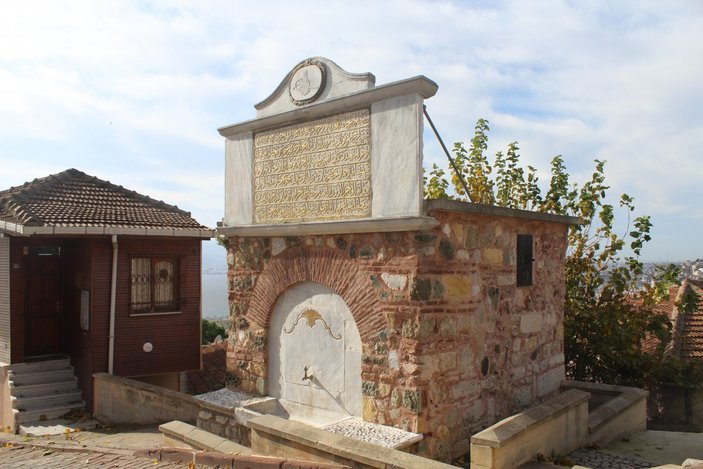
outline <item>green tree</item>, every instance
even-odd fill
[[[222,337],[223,339],[227,337],[227,334],[225,328],[215,322],[206,319],[202,319],[202,344],[204,345],[212,343],[218,336]]]
[[[619,209],[627,215],[626,227],[622,233],[616,232],[615,221],[616,208],[607,202],[607,193],[610,188],[606,183],[604,161],[596,160],[591,179],[582,184],[571,182],[561,154],[553,158],[546,194],[542,195],[535,168],[528,166],[525,171],[520,164],[518,142],[511,143],[505,154],[497,151],[492,168],[485,154],[488,147],[488,121],[479,119],[468,151],[462,143],[454,144],[454,159],[469,188],[471,201],[513,208],[581,217],[581,224],[569,228],[566,265],[565,332],[565,355],[567,374],[572,379],[605,382],[646,387],[662,380],[677,382],[684,380],[690,369],[664,351],[671,338],[671,325],[667,317],[657,312],[654,306],[668,295],[669,287],[678,277],[671,267],[659,271],[654,284],[643,289],[637,287],[644,268],[640,258],[643,246],[651,239],[652,224],[649,216],[632,217],[635,210],[633,198],[625,194],[620,196]],[[434,165],[426,182],[425,197],[469,200],[455,171],[450,167],[449,172],[455,195],[449,192],[449,184],[442,169]],[[642,351],[643,341],[653,337],[658,338],[660,346],[655,351]],[[490,175],[495,168],[495,181]]]

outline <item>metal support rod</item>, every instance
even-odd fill
[[[468,187],[462,175],[458,169],[455,162],[451,156],[428,113],[424,104],[423,106],[423,111],[424,115],[427,119],[436,137],[444,151],[451,164],[465,191],[467,197],[470,202],[472,202]]]

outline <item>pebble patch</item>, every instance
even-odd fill
[[[261,397],[237,391],[230,390],[226,388],[223,388],[219,390],[193,396],[197,399],[207,402],[230,408],[236,408],[260,399]]]
[[[357,418],[350,418],[325,427],[324,430],[340,435],[345,436],[377,445],[388,448],[402,448],[410,445],[422,439],[422,435],[387,426],[372,423],[363,421]]]

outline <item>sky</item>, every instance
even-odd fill
[[[583,182],[592,174],[594,158],[607,161],[606,174],[613,198],[624,192],[635,198],[636,214],[652,216],[654,238],[643,251],[644,261],[670,261],[703,258],[699,235],[703,230],[703,5],[699,0],[575,1],[546,0],[532,1],[277,1],[64,1],[0,0],[0,189],[73,168],[179,206],[212,228],[224,214],[224,142],[216,128],[254,118],[254,105],[269,96],[294,65],[311,56],[326,56],[349,72],[373,72],[379,85],[423,74],[439,85],[438,94],[425,103],[445,142],[469,141],[477,118],[490,120],[489,156],[518,140],[523,164],[537,166],[541,180],[548,180],[550,159],[561,153],[573,181]],[[448,163],[426,124],[424,148],[424,166]],[[205,262],[224,262],[224,250],[214,245],[206,248]]]

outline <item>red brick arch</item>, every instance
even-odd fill
[[[347,304],[356,322],[362,341],[365,341],[385,326],[385,320],[380,311],[380,304],[377,293],[371,285],[370,274],[334,249],[323,247],[296,247],[287,249],[266,264],[255,285],[246,315],[254,322],[268,329],[274,306],[280,295],[296,284],[307,281],[317,282],[326,286],[339,295]]]

